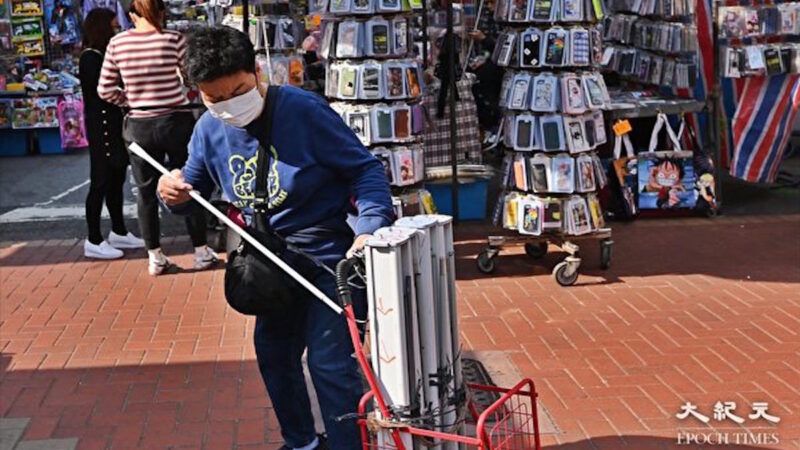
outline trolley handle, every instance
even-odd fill
[[[340,261],[336,267],[336,288],[337,298],[341,306],[345,308],[352,305],[352,291],[348,282],[349,274],[353,267],[360,263],[361,259],[356,256],[354,256]]]

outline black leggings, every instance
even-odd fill
[[[123,187],[127,170],[127,166],[119,167],[110,164],[102,149],[90,149],[90,188],[86,200],[86,217],[88,228],[88,240],[93,244],[99,245],[104,240],[101,231],[101,216],[104,200],[111,220],[113,233],[125,236],[128,232],[124,222],[123,209]]]
[[[131,142],[136,142],[154,158],[171,169],[180,168],[185,164],[188,156],[188,145],[194,125],[194,116],[187,112],[177,112],[150,118],[141,118],[127,117],[124,123],[123,136],[128,147]],[[148,163],[135,155],[131,154],[132,171],[138,188],[137,200],[138,218],[142,236],[148,250],[160,248],[160,235],[159,206],[156,194],[158,180],[161,174]],[[201,212],[185,217],[187,229],[194,247],[206,245],[206,214]]]

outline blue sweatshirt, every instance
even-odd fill
[[[353,235],[370,234],[381,227],[390,225],[394,218],[389,186],[382,164],[366,150],[352,131],[321,97],[294,87],[285,86],[280,88],[273,121],[272,144],[269,154],[269,221],[274,230],[305,251],[330,262],[340,259],[352,243]],[[257,152],[260,144],[254,129],[260,118],[244,128],[233,127],[205,112],[196,125],[189,146],[189,157],[183,172],[186,181],[207,198],[216,186],[220,186],[229,201],[244,212],[247,219],[251,217],[255,187]],[[346,221],[348,212],[352,212],[351,196],[355,201],[358,214],[353,231]],[[186,213],[190,205],[179,205],[170,209],[177,213]]]

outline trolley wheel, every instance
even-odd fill
[[[496,264],[495,257],[497,253],[490,249],[485,249],[478,255],[476,260],[478,269],[483,273],[490,274],[494,272],[496,268]]]
[[[556,265],[553,270],[553,274],[558,284],[565,287],[574,285],[578,277],[578,270],[580,263],[579,258],[577,261],[568,259],[561,262]]]
[[[530,257],[534,259],[539,259],[543,257],[547,254],[548,250],[548,242],[540,242],[538,243],[525,243],[524,247],[526,254]]]
[[[609,239],[605,239],[600,241],[600,246],[601,268],[604,270],[608,269],[611,263],[613,246],[613,241]]]

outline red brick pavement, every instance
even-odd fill
[[[616,226],[614,262],[609,272],[594,271],[598,252],[594,245],[584,248],[585,271],[575,288],[559,288],[548,274],[556,254],[537,264],[513,248],[501,254],[497,273],[491,278],[476,272],[473,259],[488,228],[463,226],[458,244],[461,327],[465,348],[507,351],[522,373],[535,379],[543,402],[561,432],[543,436],[548,449],[673,448],[678,430],[777,433],[780,443],[773,448],[800,448],[800,216],[769,217],[646,221]],[[81,258],[81,247],[75,240],[19,243],[0,249],[0,351],[0,417],[31,417],[24,440],[79,436],[79,449],[176,448],[231,449],[277,448],[281,438],[256,368],[250,335],[254,321],[230,312],[221,297],[221,270],[150,278],[142,258],[92,263]],[[737,402],[736,413],[746,417],[753,401],[769,401],[769,412],[782,418],[780,424],[748,420],[743,426],[712,420],[710,427],[690,418],[682,422],[673,416],[689,400],[708,416],[716,400]],[[172,243],[172,253],[188,250],[188,242]],[[191,256],[183,255],[176,261],[188,266]]]

